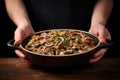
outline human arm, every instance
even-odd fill
[[[5,0],[6,9],[10,18],[15,24],[17,27],[17,28],[14,33],[14,37],[15,41],[14,44],[17,45],[20,43],[21,43],[22,40],[29,35],[35,32],[34,31],[33,29],[27,13],[27,11],[24,4],[22,0]],[[17,50],[15,51],[16,53],[20,58],[25,59],[26,58],[24,54]]]
[[[100,42],[102,43],[106,43],[106,39],[111,39],[111,37],[110,33],[106,27],[105,28],[108,19],[111,13],[113,5],[113,0],[97,0],[97,2],[94,8],[94,9],[91,21],[91,26],[89,32],[90,32],[98,36]],[[90,60],[90,63],[93,63],[99,60],[104,54],[107,50],[108,49],[102,49],[98,51],[98,53],[97,51],[93,57],[94,58]]]

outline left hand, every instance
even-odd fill
[[[88,31],[91,33],[97,35],[100,42],[102,43],[106,43],[106,39],[110,39],[111,41],[111,37],[110,33],[106,27],[101,24],[96,24],[98,25],[91,26],[90,30]],[[90,59],[90,63],[94,63],[98,61],[98,60],[102,58],[102,57],[105,53],[107,50],[108,49],[101,49],[95,53],[92,59]]]

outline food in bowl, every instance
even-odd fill
[[[48,30],[44,31],[39,34],[32,35],[30,39],[26,45],[25,44],[25,49],[26,49],[35,53],[36,54],[51,55],[58,55],[62,56],[66,55],[75,54],[79,53],[79,54],[90,50],[96,46],[96,44],[92,37],[91,37],[84,32],[85,31],[80,31],[69,29],[70,30],[64,29],[55,29],[51,30]]]

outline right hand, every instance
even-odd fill
[[[14,33],[14,41],[15,39],[14,45],[17,45],[21,43],[23,39],[30,35],[34,33],[34,31],[31,25],[27,26],[21,27],[17,27],[17,28]],[[19,50],[15,50],[15,53],[24,61],[28,61],[27,57],[20,51]]]

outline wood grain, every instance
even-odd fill
[[[25,62],[22,61],[18,58],[0,58],[0,80],[119,80],[120,78],[120,58],[103,58],[96,63],[95,64],[85,65],[75,67],[63,68],[46,68],[39,66],[35,65]]]

